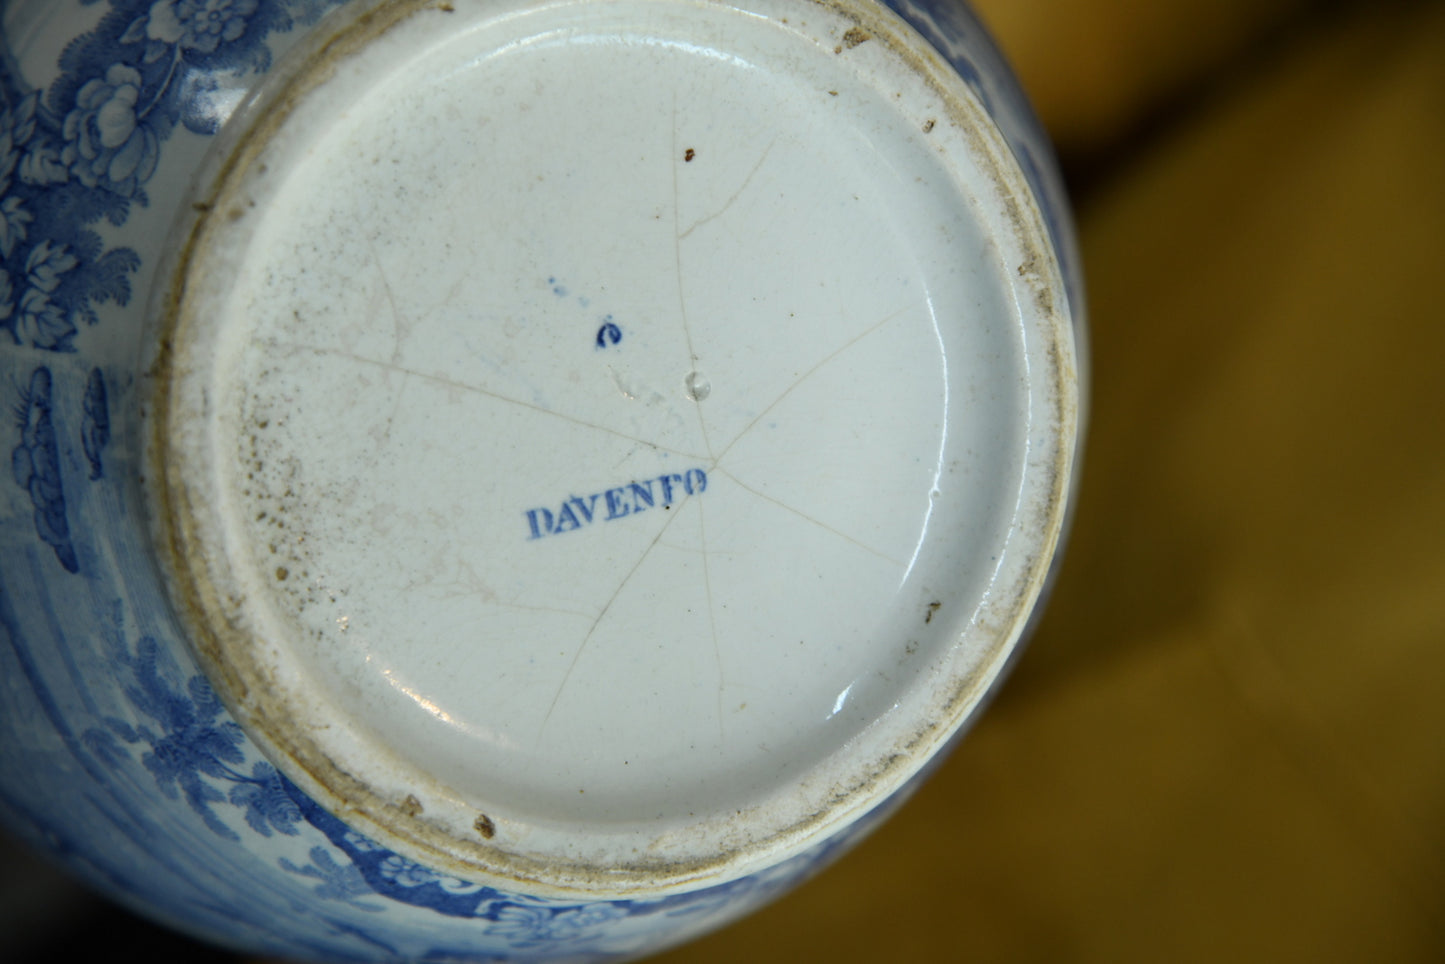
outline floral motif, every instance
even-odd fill
[[[392,854],[381,863],[380,872],[383,877],[402,887],[411,888],[422,886],[435,882],[440,877],[437,873],[398,855]]]
[[[75,326],[68,320],[61,307],[53,303],[43,291],[31,287],[21,299],[19,313],[14,323],[13,332],[16,342],[41,348],[60,349],[68,347],[70,338],[76,333]]]
[[[221,43],[236,40],[245,32],[248,18],[256,12],[258,0],[160,0],[151,7],[146,20],[145,35],[150,39],[208,53],[214,52]]]
[[[342,835],[343,841],[347,847],[363,853],[384,852],[384,848],[365,837],[353,831],[347,830]]]
[[[162,795],[177,802],[164,812],[167,821],[194,811],[214,835],[233,840],[249,832],[275,840],[263,853],[288,853],[305,865],[280,857],[267,878],[254,863],[222,862],[206,851],[204,872],[188,876],[151,860],[111,886],[159,909],[174,903],[176,918],[201,906],[245,924],[229,935],[238,943],[274,927],[274,940],[294,950],[353,959],[481,960],[494,953],[515,958],[607,955],[622,935],[641,942],[659,939],[675,917],[692,916],[696,925],[728,908],[754,904],[792,882],[842,844],[842,838],[761,876],[652,901],[570,904],[507,893],[437,874],[350,830],[257,756],[201,676],[179,670],[159,643],[147,637],[132,649],[119,632],[107,643],[132,710],[107,718],[96,708],[77,745],[59,716],[63,703],[43,694],[34,667],[88,637],[72,632],[85,618],[77,615],[53,647],[47,635],[32,648],[8,622],[2,630],[28,670],[42,713],[50,712],[61,744],[94,779],[89,785],[51,780],[51,785],[102,801],[83,812],[113,817],[126,807],[102,809],[109,800],[149,805]],[[267,38],[312,21],[343,0],[77,0],[109,7],[60,53],[57,78],[43,90],[32,90],[0,49],[0,326],[17,345],[19,443],[11,451],[12,475],[34,508],[34,530],[64,568],[75,573],[81,565],[68,528],[59,439],[75,437],[52,399],[74,399],[82,366],[38,367],[25,353],[74,351],[83,324],[97,324],[96,304],[128,305],[140,255],[103,237],[94,226],[106,221],[124,245],[131,211],[152,202],[145,189],[155,176],[162,147],[178,127],[200,136],[216,133],[226,114],[201,94],[220,74],[234,79],[269,69]],[[79,441],[93,478],[99,478],[111,428],[103,373],[92,367],[83,396]],[[380,939],[446,918],[469,921],[458,947],[417,955],[417,945],[394,951]],[[245,886],[274,885],[275,901],[250,907],[220,898],[226,867],[245,867]],[[78,863],[107,835],[126,832],[122,821],[99,818],[75,842]],[[83,610],[108,577],[88,574],[91,588],[72,605],[57,583],[42,587],[42,603]],[[363,932],[348,908],[375,913],[374,935]],[[347,905],[312,913],[306,893]],[[971,80],[964,53],[953,62]],[[118,770],[119,778],[106,786],[104,769]],[[156,604],[142,594],[124,604]],[[908,10],[911,0],[888,0]]]
[[[33,221],[33,215],[24,209],[22,200],[17,197],[7,197],[0,204],[0,256],[8,257],[18,243],[27,238],[27,225]]]
[[[47,294],[54,292],[60,283],[62,275],[75,268],[79,261],[67,249],[64,245],[53,245],[49,240],[38,243],[32,250],[26,262],[27,280],[32,287]]]
[[[398,855],[390,854],[381,863],[379,872],[382,877],[404,888],[415,888],[434,884],[447,893],[455,895],[464,895],[478,893],[485,889],[482,885],[468,883],[457,878],[446,876]]]
[[[102,78],[95,78],[84,84],[77,93],[75,106],[66,117],[62,132],[66,143],[60,155],[61,162],[87,187],[102,187],[124,197],[132,197],[154,172],[159,154],[158,138],[137,108],[142,94],[143,79],[139,71],[125,64],[113,64]]]
[[[383,908],[361,902],[358,898],[373,895],[373,891],[353,864],[339,864],[324,847],[316,846],[309,850],[310,865],[300,866],[285,858],[279,859],[279,865],[288,872],[320,881],[311,891],[318,897],[328,900],[339,900],[369,912],[380,912]]]
[[[225,117],[205,95],[218,70],[236,76],[264,72],[271,63],[266,37],[313,21],[338,0],[109,0],[110,10],[91,31],[73,40],[59,56],[60,76],[45,90],[30,90],[6,59],[0,58],[0,302],[0,326],[20,346],[70,353],[82,323],[97,324],[97,303],[129,304],[132,275],[141,263],[136,251],[125,247],[109,249],[91,225],[103,219],[118,227],[125,223],[134,204],[149,204],[146,187],[158,168],[161,147],[178,125],[202,136],[215,133]]]
[[[130,249],[118,248],[104,253],[98,235],[76,224],[106,215],[108,207],[91,203],[85,183],[71,180],[69,167],[53,136],[59,128],[41,108],[38,90],[0,109],[0,328],[9,332],[15,344],[52,351],[71,352],[80,319],[93,323],[97,320],[92,303],[106,300],[125,305],[130,295],[128,276],[139,264],[139,258]],[[107,111],[100,110],[96,117],[106,125],[114,124]]]
[[[40,186],[65,183],[68,179],[69,173],[61,157],[61,149],[43,137],[38,139],[21,161],[19,170],[21,179],[25,183]]]
[[[561,909],[553,907],[507,904],[497,911],[495,917],[496,922],[487,928],[487,933],[506,938],[519,948],[552,943],[568,943],[582,941],[598,936],[598,929],[608,922],[629,915],[626,904],[598,902]]]
[[[247,823],[258,833],[296,835],[301,813],[279,775],[268,763],[256,762],[248,775],[235,768],[245,762],[244,736],[238,724],[224,716],[225,710],[205,678],[193,674],[181,688],[173,678],[176,674],[153,638],[142,638],[135,655],[123,658],[135,681],[125,689],[132,706],[159,726],[159,732],[146,725],[134,726],[116,718],[107,718],[105,729],[93,728],[85,734],[86,743],[99,755],[113,761],[128,757],[115,738],[130,744],[147,744],[140,763],[152,774],[160,790],[172,800],[180,794],[213,832],[232,841],[240,836],[217,817],[211,805],[224,802],[244,808]],[[204,778],[232,783],[229,796]]]
[[[264,836],[270,836],[273,829],[285,835],[294,835],[300,815],[299,809],[291,798],[279,773],[269,764],[258,760],[253,766],[250,777],[241,779],[232,786],[228,799],[232,805],[244,808],[247,822],[252,829]]]

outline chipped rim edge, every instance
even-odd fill
[[[223,217],[229,192],[304,96],[330,78],[334,65],[416,15],[448,9],[445,0],[368,0],[332,13],[285,54],[237,111],[205,157],[158,266],[142,344],[141,439],[145,505],[162,580],[189,646],[224,703],[270,760],[322,807],[379,843],[447,874],[547,897],[606,899],[657,897],[713,886],[763,870],[830,838],[888,800],[963,731],[997,686],[1016,652],[1055,565],[1063,540],[1082,429],[1081,371],[1072,318],[1082,307],[1070,305],[1051,235],[1021,167],[992,117],[943,56],[896,13],[869,0],[793,0],[831,11],[883,43],[932,89],[961,130],[996,190],[1014,248],[1025,256],[1018,269],[1019,285],[1034,297],[1024,310],[1048,355],[1043,394],[1054,407],[1036,415],[1052,426],[1048,464],[1030,460],[1023,468],[1023,490],[1038,496],[1015,516],[1015,530],[1038,532],[1006,598],[990,604],[987,623],[993,630],[987,658],[938,670],[947,680],[932,683],[934,713],[870,766],[850,769],[863,777],[831,794],[823,806],[785,826],[773,827],[689,860],[642,859],[621,868],[513,852],[480,841],[464,840],[408,812],[405,803],[385,799],[326,757],[311,740],[267,716],[264,694],[267,674],[227,656],[244,652],[249,638],[239,627],[218,625],[220,590],[193,559],[202,493],[195,492],[167,456],[184,415],[172,407],[172,392],[183,376],[177,349],[196,322],[185,313],[196,280],[190,276],[213,224]]]

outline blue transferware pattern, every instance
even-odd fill
[[[5,36],[0,37],[0,272],[1,384],[13,394],[13,419],[0,441],[11,456],[13,485],[0,486],[0,612],[0,821],[112,898],[169,925],[248,952],[354,961],[590,960],[634,955],[685,939],[752,910],[821,866],[880,819],[877,812],[840,837],[765,872],[703,891],[655,900],[566,902],[509,893],[445,876],[375,844],[330,815],[270,765],[218,700],[184,645],[149,557],[133,481],[141,476],[132,441],[136,347],[158,239],[174,217],[179,192],[152,189],[187,176],[247,89],[286,47],[342,0],[18,0],[4,7]],[[993,111],[1042,201],[1057,244],[1069,239],[1060,187],[1047,172],[1047,144],[976,21],[952,1],[890,0],[889,4],[941,50]],[[91,25],[44,64],[12,45],[13,37],[36,34],[52,18]],[[603,329],[597,343],[620,339]]]

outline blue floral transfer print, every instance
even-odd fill
[[[139,104],[145,80],[139,71],[125,64],[112,64],[103,76],[87,81],[76,94],[75,105],[66,116],[62,127],[64,144],[59,161],[86,188],[100,187],[127,198],[134,197],[154,172],[159,156],[159,143],[156,131],[146,120],[145,109]]]
[[[95,480],[103,477],[104,473],[102,458],[103,452],[110,438],[110,417],[104,376],[99,368],[93,368],[88,376],[83,398],[83,417],[81,433],[83,451],[91,468],[90,479]]]
[[[81,734],[81,744],[111,771],[138,763],[168,799],[183,799],[213,834],[232,842],[241,838],[225,818],[224,805],[239,809],[251,830],[263,836],[297,837],[316,830],[330,846],[311,846],[305,865],[281,856],[275,865],[294,877],[309,880],[312,895],[372,914],[382,913],[390,901],[450,918],[478,921],[479,935],[488,946],[539,959],[569,948],[590,949],[608,938],[616,924],[631,919],[698,919],[773,895],[825,860],[842,841],[833,841],[773,872],[766,880],[751,876],[706,890],[650,900],[568,902],[531,897],[448,876],[394,852],[351,829],[262,760],[245,767],[249,748],[240,727],[231,719],[202,675],[183,673],[171,656],[152,638],[144,635],[133,647],[118,640],[111,652],[113,673],[124,680],[122,689],[136,723],[111,715]],[[474,952],[461,959],[479,960]]]
[[[58,447],[52,416],[52,375],[50,369],[42,366],[33,371],[27,388],[22,392],[16,408],[16,417],[21,433],[20,443],[12,450],[12,471],[15,482],[28,492],[34,511],[34,523],[38,536],[53,549],[60,564],[71,573],[79,572],[79,562],[71,540],[66,514],[66,504],[60,472]]]
[[[149,205],[146,187],[158,168],[163,144],[179,126],[197,135],[215,134],[223,120],[209,97],[220,74],[262,74],[272,63],[266,37],[314,21],[342,0],[114,0],[93,30],[66,46],[59,60],[60,76],[45,90],[32,89],[11,70],[11,58],[0,57],[0,329],[16,347],[71,354],[83,329],[100,322],[99,306],[128,307],[134,296],[132,280],[142,263],[137,251],[123,244],[107,247],[98,226],[123,227],[135,206]],[[64,569],[77,573],[79,563],[66,520],[59,454],[51,421],[51,373],[33,375],[19,402],[23,438],[13,455],[13,478],[32,496],[37,536],[53,548]],[[111,434],[105,382],[99,369],[92,369],[84,390],[81,441],[92,480],[104,477],[102,454]]]
[[[153,638],[146,637],[120,660],[133,681],[124,688],[131,705],[152,723],[134,726],[113,716],[106,718],[104,726],[87,729],[82,740],[93,753],[114,765],[130,757],[124,746],[145,746],[140,761],[164,794],[173,800],[179,793],[215,834],[230,840],[239,840],[238,834],[217,817],[211,806],[226,802],[243,809],[247,824],[260,835],[295,835],[301,815],[282,776],[269,764],[258,761],[245,773],[244,733],[228,715],[203,676],[193,675],[182,684],[175,667]]]
[[[288,872],[303,877],[311,877],[319,882],[311,889],[314,895],[324,900],[340,901],[370,913],[378,913],[384,910],[382,906],[365,902],[359,898],[373,896],[374,892],[354,864],[340,864],[324,846],[314,846],[309,851],[310,862],[306,865],[298,865],[284,857],[279,860],[279,865]]]
[[[139,317],[134,309],[142,221],[173,138],[213,136],[226,118],[219,77],[241,86],[271,67],[270,39],[312,22],[345,0],[78,0],[99,14],[93,29],[69,43],[59,55],[57,78],[38,89],[15,73],[15,58],[0,55],[0,335],[14,363],[11,477],[29,502],[39,551],[15,554],[16,583],[0,586],[1,628],[35,692],[36,714],[54,725],[37,745],[79,764],[90,783],[59,787],[53,800],[93,797],[91,841],[130,835],[134,865],[117,859],[108,871],[111,891],[149,901],[177,918],[204,911],[216,931],[243,941],[275,939],[292,953],[360,960],[481,960],[629,954],[669,935],[680,917],[692,929],[756,905],[796,882],[846,844],[847,834],[768,872],[697,892],[650,900],[553,902],[441,874],[358,834],[263,761],[161,619],[133,635],[107,634],[105,686],[61,700],[44,690],[42,676],[74,681],[84,666],[93,599],[114,592],[143,612],[156,604],[142,592],[121,591],[110,574],[81,565],[109,546],[85,525],[109,487],[84,483],[105,478],[112,434],[123,438],[125,374],[86,337],[95,325],[114,325],[118,337]],[[22,629],[6,601],[36,579],[54,613]],[[152,845],[175,829],[184,829],[184,854]],[[51,554],[62,569],[81,576],[51,583]],[[17,519],[25,538],[32,519]]]
[[[94,189],[111,170],[119,176],[124,168],[133,189],[153,168],[154,145],[133,144],[119,81],[123,67],[108,73],[118,84],[109,86],[103,79],[83,89],[82,102],[89,110],[79,105],[61,122],[41,108],[39,91],[16,97],[14,78],[0,78],[0,92],[5,98],[0,114],[0,328],[8,332],[14,344],[52,351],[70,352],[80,323],[96,323],[95,305],[109,301],[123,306],[131,299],[130,275],[139,267],[140,259],[130,248],[104,249],[98,234],[86,226],[107,216],[114,224],[124,219],[124,209],[108,198],[96,199]],[[143,170],[139,157],[150,150],[150,168]]]
[[[504,938],[513,946],[521,948],[582,942],[594,937],[602,926],[611,921],[628,916],[628,908],[622,903],[596,902],[584,905],[564,908],[510,904],[500,907],[495,913],[495,922],[487,927],[486,933]]]
[[[123,42],[135,42],[144,37],[155,44],[155,57],[163,56],[167,46],[172,45],[179,50],[194,50],[212,54],[222,42],[235,41],[245,32],[248,18],[257,11],[257,0],[161,0],[153,5],[146,16],[135,21],[122,39]]]
[[[114,0],[94,30],[67,46],[60,58],[61,75],[45,91],[29,89],[22,79],[0,68],[0,326],[17,345],[69,353],[82,326],[98,323],[97,305],[127,306],[132,298],[132,277],[140,266],[139,254],[127,246],[106,247],[94,226],[103,221],[118,227],[126,222],[134,205],[149,204],[145,188],[156,172],[163,144],[179,126],[199,135],[215,134],[223,119],[212,98],[220,74],[261,74],[271,66],[267,37],[313,21],[339,0]]]

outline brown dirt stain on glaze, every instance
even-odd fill
[[[839,828],[874,804],[878,789],[895,789],[918,765],[918,753],[939,749],[998,672],[989,661],[951,680],[951,697],[905,741],[868,767],[862,780],[839,783],[810,814],[760,840],[748,840],[693,859],[639,857],[625,867],[600,867],[511,853],[466,840],[425,818],[419,799],[410,794],[401,805],[389,803],[321,751],[308,734],[295,732],[277,706],[267,712],[265,694],[278,692],[270,669],[253,661],[228,660],[227,654],[245,648],[247,628],[216,616],[244,610],[245,603],[202,576],[205,560],[194,559],[196,519],[205,493],[194,492],[167,467],[168,428],[176,417],[169,390],[177,378],[174,345],[196,321],[183,313],[187,281],[201,245],[217,226],[216,209],[244,218],[229,193],[307,93],[329,80],[339,62],[421,11],[454,12],[452,4],[418,0],[399,0],[372,8],[309,49],[308,68],[290,77],[272,98],[268,110],[249,116],[249,128],[214,174],[212,194],[196,203],[161,308],[165,317],[156,357],[150,369],[148,475],[166,484],[152,487],[157,540],[172,598],[191,633],[196,654],[232,710],[271,757],[291,760],[304,790],[333,813],[439,868],[465,877],[479,873],[543,893],[613,893],[671,891],[720,880],[716,874],[746,854],[774,849],[790,854],[815,841],[817,830]],[[920,76],[949,109],[949,120],[961,129],[978,155],[999,166],[998,183],[1006,183],[998,148],[974,126],[985,119],[976,105],[963,103],[937,79],[952,71],[932,49],[912,50],[879,13],[852,6],[849,0],[811,0],[855,23],[841,38],[849,50],[875,37]],[[1015,597],[990,605],[990,622],[1001,627],[1022,626],[1022,613],[1043,583],[1058,535],[1074,448],[1061,444],[1039,514],[1051,531]],[[1050,350],[1060,405],[1054,416],[1061,431],[1077,424],[1076,373],[1056,338]],[[1019,269],[1034,290],[1037,309],[1062,331],[1068,320],[1057,313],[1050,270],[1032,258]],[[1016,232],[1034,252],[1047,249],[1047,234],[1036,211],[1027,212],[1016,197],[1005,193],[1005,210]],[[485,841],[495,837],[495,822],[483,813],[472,826]],[[1000,657],[1014,645],[1012,636],[998,640]],[[755,813],[741,810],[736,817],[745,825]]]

